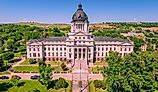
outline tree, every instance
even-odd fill
[[[10,60],[14,58],[14,53],[12,52],[7,52],[3,54],[2,53],[1,58],[4,60]]]
[[[13,39],[8,39],[6,42],[7,48],[9,51],[13,51],[15,42]]]
[[[21,78],[19,76],[13,75],[11,79],[11,81],[12,85],[17,86],[19,85],[19,81]]]
[[[45,85],[48,90],[49,86],[50,84],[51,86],[52,78],[52,69],[48,63],[48,65],[43,62],[39,62],[39,71],[40,75],[39,82],[43,85]]]
[[[136,51],[140,51],[141,49],[140,48],[145,42],[143,39],[134,37],[131,37],[130,40],[132,40],[134,43],[134,49],[135,53]]]
[[[68,84],[65,79],[61,78],[59,78],[57,82],[55,84],[55,89],[66,88],[68,87]]]
[[[2,46],[0,48],[0,54],[4,52],[5,48],[6,47]]]
[[[93,83],[95,88],[100,88],[98,89],[102,88],[102,83],[104,83],[100,80],[94,80],[94,82]]]
[[[0,72],[1,70],[4,66],[4,62],[1,58],[0,61]]]
[[[28,63],[29,62],[31,64],[36,64],[38,62],[34,59],[29,59]]]
[[[119,54],[112,52],[109,56],[107,60],[108,64],[108,67],[106,68],[104,68],[104,76],[108,77],[107,78],[105,81],[107,82],[102,84],[105,85],[107,84],[107,90],[110,92],[135,92],[150,91],[152,92],[156,90],[157,84],[158,82],[154,79],[157,77],[155,77],[156,72],[158,69],[158,64],[157,66],[158,60],[157,52],[151,53],[153,52],[144,52],[137,55],[138,54],[133,53],[126,55],[124,58],[120,59],[119,58]]]

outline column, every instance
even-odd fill
[[[86,57],[85,55],[86,59],[85,57],[86,61],[86,65],[88,61],[88,46],[85,50],[85,53]]]
[[[83,60],[83,47],[81,50],[81,60]]]
[[[79,49],[77,47],[77,60],[79,60]]]

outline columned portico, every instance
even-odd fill
[[[87,47],[78,47],[80,48],[75,48],[74,51],[74,59],[77,60],[86,60],[87,56]]]

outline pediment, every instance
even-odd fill
[[[72,35],[78,35],[76,36],[83,35],[87,35],[83,32],[79,31],[80,32],[76,32],[76,33]]]

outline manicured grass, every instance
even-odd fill
[[[6,88],[2,87],[5,85],[0,85],[0,92],[4,92],[2,91],[9,92],[28,92],[34,89],[37,89],[41,91],[39,92],[64,92],[64,89],[54,90],[56,89],[51,89],[47,90],[45,86],[41,85],[40,82],[39,82],[35,80],[22,80],[19,82],[23,82],[23,85],[22,85],[18,87],[14,87]],[[67,87],[66,92],[71,92],[71,81],[67,81],[69,84],[68,89]],[[0,81],[0,84],[8,81],[9,80],[5,81]]]
[[[49,62],[47,61],[44,63],[49,64],[53,66],[54,65],[59,65],[59,66],[64,62],[53,62],[55,61]],[[31,65],[28,61],[28,60],[23,61],[25,62],[20,63],[20,65]],[[38,63],[37,62],[37,64],[38,64]]]
[[[19,71],[27,71],[34,72],[38,72],[38,66],[17,66],[12,68],[14,69],[12,70]]]
[[[64,62],[53,62],[55,61],[50,62],[46,61],[45,63],[47,64],[54,65],[59,65],[59,66]]]
[[[28,60],[23,61],[25,62],[20,63],[20,65],[30,65],[30,62],[29,64]]]
[[[90,71],[95,72],[102,72],[103,68],[104,67],[92,67],[91,66]]]
[[[95,62],[94,65],[106,65],[104,66],[108,65],[107,62],[102,62],[104,61],[100,62]]]
[[[13,70],[22,72],[23,71],[36,72],[40,71],[39,70],[39,67],[38,69],[39,66],[15,66],[17,67],[13,67]],[[58,68],[54,66],[55,67],[51,66],[53,69]]]
[[[4,72],[0,72],[0,75],[9,74],[11,73],[7,71],[2,71]]]
[[[92,81],[89,87],[89,92],[108,92],[105,90],[96,88],[96,90],[93,84],[93,81]]]

